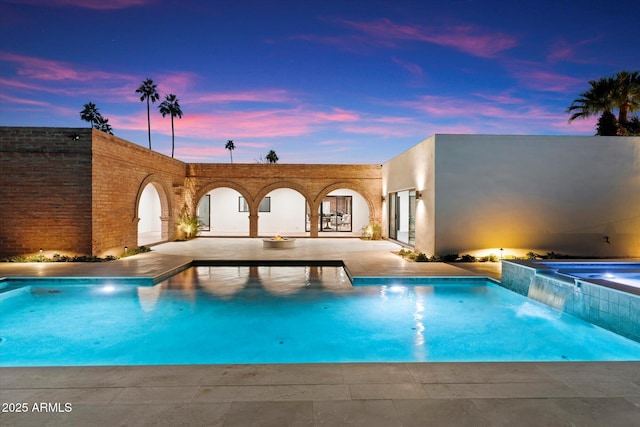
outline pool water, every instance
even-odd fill
[[[640,360],[640,344],[540,304],[483,279],[424,279],[395,283],[393,278],[379,279],[375,285],[353,287],[340,267],[193,267],[156,285],[118,280],[107,280],[89,284],[72,284],[85,282],[40,280],[10,283],[5,287],[0,305],[0,366],[38,366],[285,363],[487,361],[601,361]]]

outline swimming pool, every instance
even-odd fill
[[[539,264],[554,270],[557,274],[574,278],[602,280],[608,282],[612,282],[634,288],[640,289],[640,263],[628,262],[538,262]]]
[[[471,361],[539,361],[640,360],[640,344],[535,302],[484,279],[407,279],[377,278],[362,282],[364,286],[352,286],[343,269],[338,267],[192,267],[158,284],[118,279],[13,281],[6,283],[0,304],[0,366],[40,366],[287,363]]]

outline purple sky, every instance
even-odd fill
[[[273,148],[283,163],[382,163],[435,133],[554,134],[594,135],[594,121],[567,122],[565,110],[591,80],[623,70],[638,70],[640,61],[638,53],[640,2],[633,0],[442,1],[310,0],[281,1],[57,0],[0,0],[1,31],[0,60],[0,126],[87,126],[78,116],[85,103],[94,102],[113,127],[115,135],[147,147],[146,107],[134,91],[147,76],[153,78],[161,94],[176,93],[185,116],[176,120],[176,158],[186,161],[229,162],[229,153],[224,148],[227,139],[235,141],[234,162],[253,162]],[[152,148],[167,155],[171,153],[170,118],[159,115],[156,104],[151,106]]]

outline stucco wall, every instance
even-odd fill
[[[525,136],[491,135],[437,135],[435,139],[435,253],[472,253],[480,250],[497,252],[498,248],[505,248],[504,255],[523,255],[530,251],[541,253],[551,252],[583,256],[640,256],[640,137]]]
[[[0,173],[0,257],[37,253],[41,247],[47,257],[57,253],[87,254],[91,252],[91,133],[90,129],[0,127],[0,154],[1,158]]]
[[[387,162],[382,167],[383,184],[382,193],[385,198],[382,209],[383,225],[383,236],[388,238],[388,226],[389,222],[388,201],[389,193],[414,189],[422,192],[422,198],[416,202],[416,224],[415,249],[430,255],[434,254],[435,242],[435,230],[434,226],[435,216],[435,208],[434,203],[436,199],[434,181],[435,174],[434,165],[434,158],[435,136],[432,136]]]

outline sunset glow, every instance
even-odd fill
[[[0,126],[87,126],[78,115],[84,104],[94,102],[111,124],[115,135],[147,147],[147,109],[135,91],[145,78],[152,78],[161,96],[176,93],[185,116],[175,121],[176,158],[187,161],[227,162],[230,154],[223,147],[228,140],[235,141],[234,162],[250,162],[274,149],[282,163],[382,163],[434,133],[594,135],[595,119],[568,124],[565,110],[590,81],[626,69],[637,69],[635,17],[640,16],[640,3],[624,0],[608,6],[604,14],[602,4],[544,0],[524,8],[520,2],[420,1],[293,1],[265,2],[257,0],[218,2],[151,0],[0,0],[2,43],[0,50]],[[155,102],[150,115],[153,149],[167,155],[171,153],[171,123],[159,114]]]

